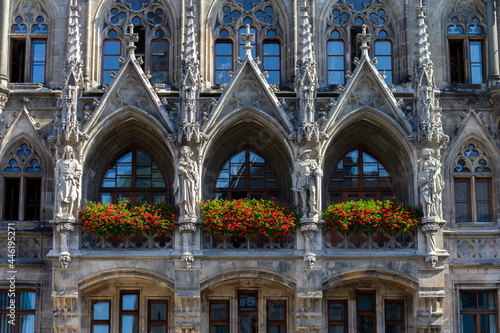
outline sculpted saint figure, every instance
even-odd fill
[[[299,157],[294,164],[294,170],[292,175],[293,187],[292,189],[300,194],[302,205],[302,212],[305,217],[312,217],[317,216],[318,212],[317,207],[317,180],[319,176],[322,176],[322,171],[319,167],[315,159],[310,159],[311,150],[305,147],[304,147],[299,150]]]
[[[56,217],[62,217],[65,215],[70,218],[73,218],[73,212],[79,193],[80,186],[81,168],[80,164],[74,157],[73,148],[67,144],[64,148],[64,156],[57,163],[55,169],[56,186],[57,190],[56,203]]]
[[[424,148],[422,152],[423,158],[421,162],[421,169],[418,182],[420,190],[420,198],[423,208],[424,218],[429,218],[433,217],[440,218],[442,217],[442,197],[441,193],[444,188],[444,182],[441,173],[441,164],[439,160],[433,156],[434,152],[433,148]]]
[[[191,149],[187,146],[183,146],[181,149],[181,156],[176,167],[176,175],[174,183],[174,194],[176,199],[176,203],[180,209],[180,218],[186,217],[195,218],[197,217],[196,210],[197,202],[198,180],[198,170],[196,162],[191,159],[192,153]]]

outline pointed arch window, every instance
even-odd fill
[[[21,2],[17,11],[12,17],[11,21],[10,36],[10,82],[15,83],[44,83],[45,79],[47,52],[47,40],[49,32],[49,22],[48,17],[38,2],[31,2],[27,5]]]
[[[359,200],[390,200],[394,194],[392,177],[389,172],[380,159],[363,147],[358,147],[348,153],[342,158],[333,171],[329,185],[330,203],[335,203],[344,201]]]
[[[325,38],[327,42],[326,56],[327,60],[327,81],[329,85],[344,84],[345,80],[343,75],[348,71],[352,73],[355,69],[357,61],[361,56],[357,35],[361,33],[361,28],[363,24],[367,25],[371,38],[370,44],[374,46],[370,48],[371,57],[377,57],[378,62],[376,66],[377,70],[381,73],[385,72],[385,83],[392,84],[393,80],[392,51],[392,44],[396,37],[391,17],[384,7],[379,1],[371,0],[339,0],[330,10],[325,30],[326,32]]]
[[[262,59],[261,70],[268,72],[267,82],[270,84],[280,84],[281,80],[281,50],[283,33],[277,13],[270,0],[226,0],[223,4],[217,16],[213,32],[215,40],[214,44],[216,57],[215,76],[215,84],[227,84],[231,78],[224,71],[234,67],[234,55],[243,59],[245,55],[244,44],[241,38],[241,34],[246,33],[246,24],[250,25],[250,32],[255,34],[255,40],[252,44],[253,47],[251,51],[253,59],[258,57]],[[222,56],[228,57],[231,56],[231,67],[226,62],[225,69],[219,66]],[[220,47],[220,43],[226,43],[225,47],[232,47],[230,52],[227,48],[223,55],[217,52]]]
[[[219,199],[227,199],[227,200],[244,198],[255,199],[266,199],[279,198],[281,190],[277,174],[272,166],[266,161],[264,157],[251,148],[247,148],[232,156],[223,166],[220,171],[216,182],[215,197]]]
[[[161,170],[157,163],[153,160],[149,154],[142,150],[134,147],[118,155],[109,166],[102,179],[100,190],[100,200],[104,203],[114,203],[123,200],[129,200],[133,198],[137,198],[143,202],[158,203],[166,200],[166,186],[165,179]]]
[[[478,85],[484,83],[484,76],[485,70],[484,66],[485,56],[484,52],[486,35],[485,30],[485,20],[482,14],[478,12],[473,1],[468,5],[473,7],[464,8],[458,3],[454,13],[450,15],[447,21],[447,32],[449,59],[450,80],[452,84],[469,84]],[[475,14],[470,16],[471,12]]]
[[[41,167],[41,159],[33,145],[27,142],[23,142],[13,148],[2,168],[2,172],[4,184],[3,216],[4,220],[24,221],[25,220],[40,220],[42,184],[43,171]]]
[[[136,48],[135,53],[137,58],[142,56],[144,63],[141,65],[144,71],[150,71],[152,76],[151,81],[152,84],[167,84],[169,72],[169,51],[171,35],[169,23],[169,18],[164,8],[157,1],[149,1],[137,0],[133,1],[125,0],[115,0],[104,16],[101,29],[102,49],[102,55],[103,59],[101,71],[102,76],[101,80],[103,84],[108,84],[112,82],[111,74],[118,71],[120,67],[120,57],[124,57],[126,54],[125,34],[129,32],[128,25],[134,24],[134,32],[138,34],[139,40],[136,44]]]
[[[469,222],[473,221],[482,222],[488,222],[493,220],[492,213],[492,206],[491,179],[493,175],[493,171],[491,162],[488,156],[484,153],[484,149],[479,145],[473,142],[470,142],[463,146],[455,161],[453,172],[454,179],[455,213],[457,222]]]

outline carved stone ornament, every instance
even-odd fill
[[[65,220],[69,220],[74,221],[75,219],[73,213],[78,201],[80,190],[80,180],[82,171],[80,163],[74,158],[73,149],[70,145],[64,146],[64,153],[63,158],[59,159],[55,167],[56,189],[56,221]]]
[[[425,234],[427,243],[427,254],[424,261],[428,262],[431,268],[435,268],[438,262],[438,258],[436,250],[436,235],[440,228],[439,223],[425,223],[421,230]]]
[[[192,242],[193,236],[196,231],[196,227],[194,219],[185,218],[184,220],[180,219],[179,220],[180,225],[179,230],[182,236],[183,246],[183,253],[181,256],[181,262],[183,266],[187,269],[191,268],[194,261],[194,257],[192,253]]]
[[[423,148],[422,153],[423,158],[420,162],[420,169],[418,179],[418,183],[420,191],[420,203],[422,204],[423,212],[423,221],[442,221],[442,192],[444,188],[444,183],[441,172],[442,165],[439,159],[435,155],[435,150],[431,148]]]
[[[305,252],[303,260],[308,266],[311,270],[313,268],[316,262],[316,254],[314,253],[315,245],[314,238],[318,230],[317,221],[318,221],[317,217],[310,218],[304,217],[301,220],[301,232],[303,233],[305,241],[304,246],[305,244]]]
[[[299,155],[294,164],[294,170],[292,176],[293,188],[291,189],[299,194],[302,204],[302,212],[304,217],[318,217],[317,202],[317,187],[320,182],[320,178],[322,175],[322,170],[320,169],[316,160],[310,158],[311,149],[304,147],[299,150]]]
[[[71,257],[69,253],[61,253],[59,256],[59,260],[61,263],[62,268],[68,268],[69,264],[71,261]]]
[[[183,146],[181,149],[181,157],[180,157],[176,167],[176,172],[174,184],[174,193],[176,200],[176,204],[180,207],[179,221],[187,217],[190,218],[197,218],[198,189],[199,188],[198,181],[199,176],[197,164],[191,157],[193,154],[191,150],[188,146]]]

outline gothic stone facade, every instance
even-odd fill
[[[302,1],[278,0],[0,0],[0,277],[0,327],[1,332],[133,332],[186,332],[499,332],[500,302],[500,98],[498,36],[499,3],[495,0],[311,0]],[[213,239],[202,229],[196,203],[214,198],[278,198],[304,206],[302,226],[283,243],[259,237],[247,240]],[[96,238],[80,227],[75,211],[87,200],[114,201],[135,196],[147,201],[180,202],[182,214],[171,238],[160,238],[156,235],[129,236],[122,240]],[[412,205],[422,204],[425,216],[414,234],[392,236],[376,233],[355,237],[323,231],[321,213],[330,202],[357,199],[382,199],[393,196]],[[7,324],[9,276],[15,275],[17,330]],[[181,165],[187,165],[190,181],[179,182]],[[15,230],[15,244],[9,242],[9,226]],[[8,267],[13,252],[16,268]]]

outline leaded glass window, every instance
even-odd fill
[[[142,150],[137,148],[132,148],[119,155],[110,165],[104,175],[101,184],[101,202],[106,203],[110,203],[117,202],[121,200],[128,200],[137,198],[143,202],[158,203],[166,200],[166,185],[163,174],[158,164],[151,158],[149,154]]]
[[[380,159],[362,147],[360,147],[349,152],[342,158],[333,171],[329,187],[330,197],[330,202],[333,203],[352,200],[356,201],[361,199],[366,200],[388,200],[392,198],[393,194],[393,184],[391,175]]]
[[[454,179],[455,213],[457,222],[467,222],[471,221],[484,222],[492,221],[492,196],[491,179],[493,175],[493,171],[491,162],[488,156],[486,155],[482,146],[474,142],[469,142],[464,145],[456,158],[453,171]]]
[[[216,84],[227,84],[230,79],[229,73],[234,67],[235,60],[234,55],[244,59],[244,44],[241,39],[241,34],[246,32],[246,25],[250,25],[250,32],[255,34],[255,42],[253,43],[252,56],[254,58],[258,57],[262,59],[261,67],[262,71],[267,71],[268,75],[267,81],[271,84],[280,84],[281,80],[281,42],[283,38],[283,33],[277,11],[270,0],[226,0],[222,5],[217,15],[213,29],[215,54],[215,76],[214,80]]]
[[[104,16],[101,29],[102,47],[102,67],[101,71],[102,75],[102,83],[107,84],[111,83],[112,79],[111,75],[112,71],[117,72],[120,67],[119,59],[126,56],[125,34],[129,32],[128,25],[134,24],[134,31],[139,37],[139,41],[135,43],[136,47],[135,53],[137,57],[142,57],[144,61],[142,66],[145,71],[150,71],[152,76],[151,81],[152,84],[167,84],[169,72],[169,52],[171,33],[169,23],[170,19],[164,7],[156,1],[136,0],[116,0],[106,12]]]
[[[392,84],[393,80],[392,48],[392,44],[395,39],[394,29],[391,16],[380,2],[375,0],[339,0],[330,10],[325,30],[326,34],[325,37],[327,41],[327,81],[329,85],[344,84],[345,82],[344,76],[346,71],[353,72],[356,66],[355,59],[361,57],[357,35],[361,32],[361,28],[363,24],[367,25],[368,33],[371,33],[371,54],[378,59],[376,67],[380,73],[385,72],[385,80],[387,84]]]
[[[261,155],[250,148],[248,148],[234,155],[224,164],[219,173],[216,183],[215,197],[219,199],[239,199],[243,198],[256,199],[270,199],[275,198],[279,199],[280,195],[280,187],[276,172],[272,166]]]

